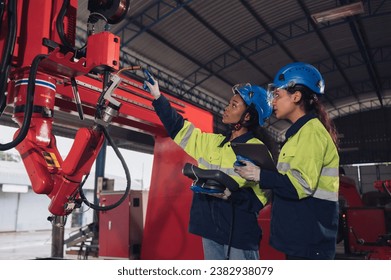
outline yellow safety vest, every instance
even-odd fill
[[[230,141],[226,143],[221,147],[218,146],[225,140],[225,136],[221,134],[204,133],[199,129],[195,127],[192,123],[185,121],[182,128],[175,137],[174,140],[184,151],[198,162],[200,168],[214,170],[219,170],[229,175],[238,183],[240,187],[251,187],[256,195],[263,205],[267,204],[267,199],[264,191],[260,189],[258,183],[247,181],[238,175],[234,170],[233,165],[236,160],[236,156],[231,147]],[[249,143],[262,143],[259,139],[253,138],[246,142]]]
[[[338,202],[339,178],[339,156],[336,147],[327,131],[319,119],[315,118],[308,121],[299,131],[289,138],[282,148],[280,153],[277,167],[280,173],[288,176],[295,188],[300,199],[311,196],[319,199]]]

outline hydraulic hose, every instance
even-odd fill
[[[0,30],[2,30],[2,20],[5,8],[5,2],[3,1],[1,2],[0,3]]]
[[[101,130],[102,129],[105,136],[109,143],[112,147],[115,152],[115,153],[120,160],[125,172],[126,176],[127,184],[125,192],[123,195],[117,202],[107,206],[102,206],[94,204],[88,201],[82,189],[84,182],[80,185],[79,190],[80,196],[85,204],[95,210],[100,211],[105,211],[110,210],[118,206],[125,200],[128,195],[130,191],[131,185],[131,179],[128,167],[123,157],[114,141],[112,139],[108,132],[104,126],[100,126]]]
[[[70,0],[64,0],[61,8],[56,20],[56,25],[57,31],[63,45],[67,47],[69,49],[74,51],[74,48],[67,39],[64,32],[64,26],[63,21],[70,4]]]
[[[16,40],[17,24],[17,17],[16,13],[17,9],[16,2],[18,1],[9,1],[8,6],[8,17],[9,31],[3,51],[2,55],[2,59],[0,67],[0,116],[1,116],[6,106],[6,96],[5,94],[7,86],[7,81],[11,65],[12,53],[13,55]],[[0,20],[2,19],[3,13],[3,7],[2,7]],[[0,29],[3,30],[3,28]]]
[[[33,61],[30,69],[30,73],[28,81],[27,93],[27,97],[25,110],[25,114],[21,128],[18,134],[13,141],[5,144],[0,144],[0,150],[3,151],[11,149],[15,147],[22,142],[25,138],[28,132],[30,126],[33,110],[33,106],[35,89],[35,85],[36,75],[38,70],[38,66],[41,60],[47,57],[47,55],[41,55],[36,56]]]

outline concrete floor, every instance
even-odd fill
[[[0,260],[20,260],[43,259],[48,259],[52,258],[51,252],[52,240],[52,232],[48,230],[46,231],[14,232],[0,232]],[[63,259],[82,259],[84,256],[78,256],[74,250],[72,254],[64,247],[64,254]],[[337,259],[345,259],[343,252],[343,242],[337,245]],[[76,229],[65,229],[64,236],[65,239],[69,237],[69,233],[73,232]],[[88,256],[88,259],[97,259],[92,256]]]
[[[0,232],[0,260],[20,260],[43,259],[47,259],[52,258],[51,254],[52,248],[52,232],[49,230],[45,231],[40,231],[18,232]],[[68,255],[64,247],[64,254],[63,259],[76,259],[79,257],[74,254],[69,254]],[[69,232],[73,230],[65,230],[64,237],[67,239]]]
[[[8,232],[0,233],[0,260],[24,260],[40,258],[46,258],[50,257],[51,251],[51,231],[34,231],[30,232]]]

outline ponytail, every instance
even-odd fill
[[[326,111],[324,105],[318,100],[318,95],[305,86],[300,85],[296,85],[288,90],[290,93],[294,93],[296,91],[300,91],[302,94],[302,102],[306,113],[311,112],[315,113],[330,135],[333,141],[338,149],[338,139],[336,127]]]
[[[337,131],[333,121],[330,119],[328,114],[325,109],[326,108],[322,105],[316,97],[313,104],[314,110],[318,117],[330,135],[333,141],[337,148],[338,148],[338,140]]]

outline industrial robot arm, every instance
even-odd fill
[[[75,31],[69,23],[76,19],[77,0],[59,1],[39,0],[32,5],[19,1],[5,1],[2,5],[1,17],[2,33],[0,37],[1,63],[1,95],[0,105],[2,114],[6,104],[13,106],[12,118],[21,128],[15,133],[13,141],[1,146],[1,151],[15,147],[21,155],[35,193],[48,195],[51,200],[49,211],[53,214],[59,216],[67,215],[80,204],[80,186],[84,177],[88,175],[92,166],[98,155],[105,137],[109,137],[106,128],[117,115],[122,104],[113,97],[114,92],[121,83],[119,72],[112,74],[97,103],[94,125],[88,128],[81,128],[77,131],[73,145],[64,161],[57,148],[55,136],[52,132],[57,90],[57,86],[70,81],[79,113],[80,119],[84,119],[75,77],[85,75],[93,71],[107,74],[117,72],[119,65],[119,38],[110,32],[91,33],[87,40],[88,50],[86,57],[77,57],[78,51],[74,46]],[[89,9],[93,14],[102,16],[109,23],[116,23],[124,17],[129,7],[129,1],[113,1],[107,2],[89,0]],[[56,28],[52,25],[51,18],[56,18]],[[34,25],[36,29],[33,33],[28,28]],[[24,22],[21,18],[27,18],[30,22]],[[37,16],[44,19],[37,22]],[[28,41],[25,34],[29,34]],[[26,26],[20,27],[23,22]]]
[[[26,139],[19,145],[16,148],[22,156],[25,165],[32,183],[33,190],[39,194],[47,194],[51,200],[49,210],[52,214],[60,216],[67,215],[80,203],[79,187],[82,181],[84,176],[88,175],[92,166],[98,155],[103,143],[105,137],[104,131],[113,118],[117,116],[121,103],[112,98],[112,94],[119,84],[121,80],[118,75],[113,75],[108,85],[102,94],[98,105],[99,111],[95,120],[95,124],[89,128],[81,128],[77,131],[73,145],[64,161],[57,149],[55,137],[52,132],[53,117],[42,114],[33,118]]]
[[[35,193],[47,195],[51,200],[49,211],[55,215],[68,215],[83,200],[81,187],[106,138],[115,151],[115,143],[111,143],[105,128],[109,125],[157,136],[166,136],[167,133],[151,105],[152,98],[143,88],[142,78],[136,79],[120,74],[123,69],[119,70],[120,62],[120,38],[107,30],[95,33],[93,27],[87,30],[88,36],[84,45],[80,48],[76,48],[76,22],[77,0],[37,0],[33,1],[15,0],[5,0],[2,7],[0,42],[0,63],[2,71],[0,78],[0,115],[12,118],[20,128],[15,134],[12,142],[0,145],[0,150],[7,150],[15,147],[21,155]],[[99,19],[105,19],[108,24],[116,23],[126,15],[130,0],[100,1],[88,0],[88,7],[91,13],[88,22],[92,24]],[[197,107],[171,96],[170,101],[175,109],[204,131],[212,131],[213,115]],[[64,126],[71,127],[77,130],[73,146],[66,157],[62,158],[57,148],[53,127],[58,128]],[[94,120],[94,124],[88,128],[82,127],[85,119]],[[78,112],[80,120],[74,125],[74,117]],[[125,167],[126,165],[119,152],[115,152]],[[127,173],[128,190],[130,186]],[[57,118],[56,114],[62,115]]]

